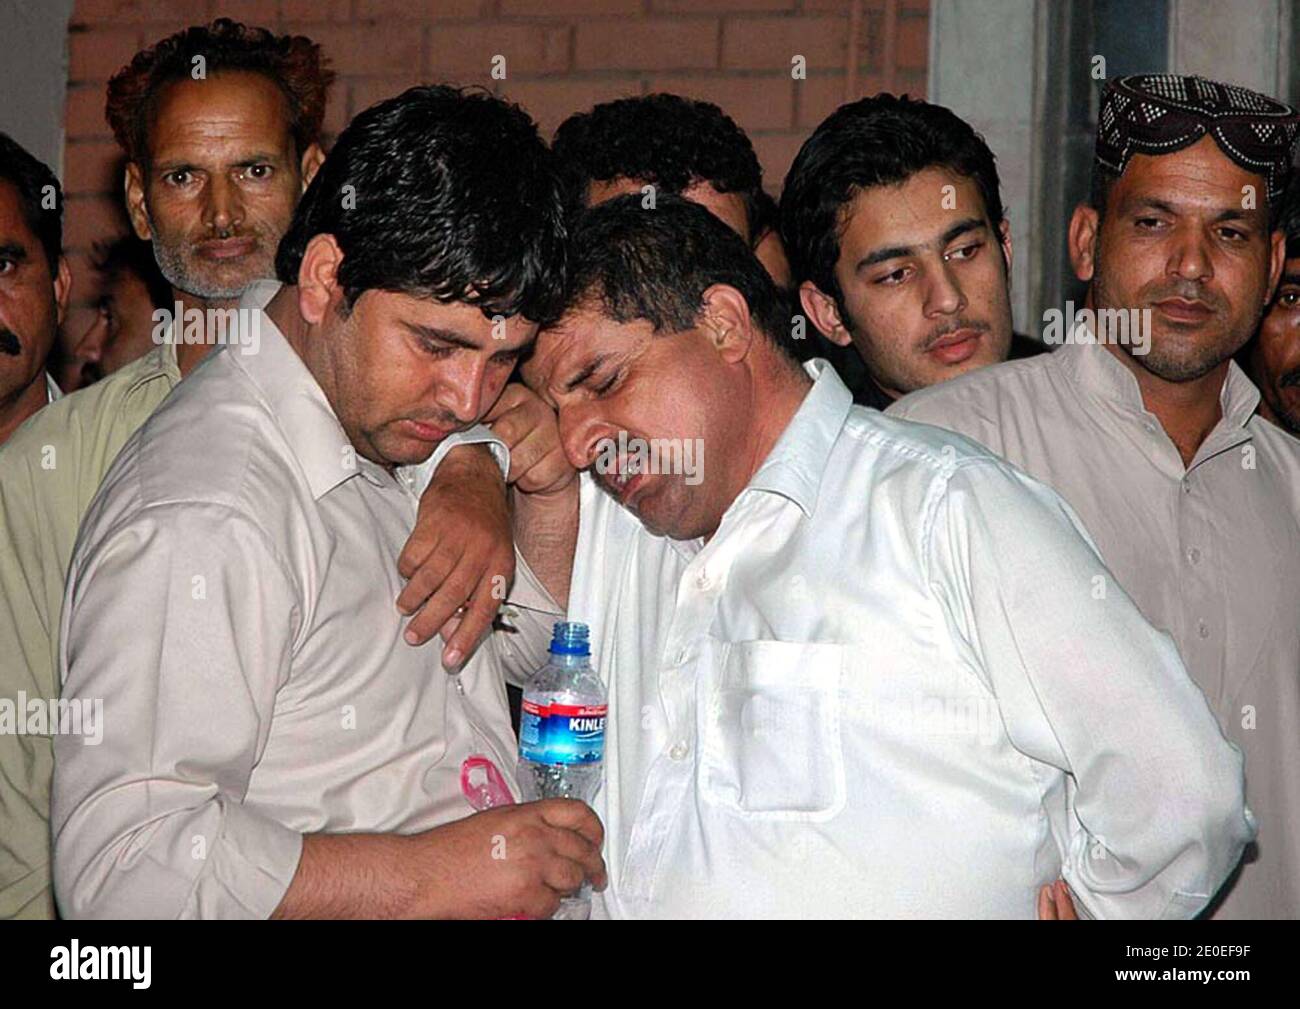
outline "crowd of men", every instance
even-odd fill
[[[547,144],[524,109],[480,90],[423,85],[360,112],[326,153],[320,135],[333,73],[312,40],[216,20],[145,48],[109,81],[106,115],[124,155],[128,235],[96,250],[103,291],[93,326],[55,351],[70,292],[58,179],[5,135],[0,145],[0,917],[545,917],[586,881],[599,917],[1297,918],[1300,912],[1300,193],[1291,181],[1300,114],[1272,98],[1202,78],[1155,75],[1111,80],[1102,95],[1091,193],[1069,222],[1069,259],[1088,294],[1058,341],[1012,332],[1011,241],[993,151],[951,110],[887,93],[845,104],[813,131],[774,199],[746,134],[717,106],[669,93],[621,99],[572,115]],[[517,752],[506,692],[541,665],[553,620],[585,621],[610,699],[603,789],[591,805],[560,799],[475,810],[464,790],[466,760],[486,757],[510,779]]]

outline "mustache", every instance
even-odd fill
[[[1143,302],[1150,304],[1172,298],[1176,298],[1188,301],[1197,301],[1204,304],[1217,314],[1222,312],[1224,304],[1223,299],[1216,293],[1195,282],[1173,282],[1154,285],[1145,292]]]
[[[22,344],[18,336],[8,329],[0,329],[0,353],[12,356],[19,356],[22,351]]]
[[[960,319],[941,325],[928,335],[922,345],[924,350],[928,350],[939,340],[957,331],[967,329],[985,333],[990,331],[991,327],[987,322],[961,318]]]

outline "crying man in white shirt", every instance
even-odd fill
[[[1255,824],[1244,806],[1242,756],[1225,739],[1167,636],[1151,627],[1110,575],[1074,514],[1055,493],[963,437],[854,406],[847,388],[823,361],[800,367],[782,345],[791,329],[791,312],[743,241],[698,206],[664,196],[653,210],[626,196],[585,212],[572,237],[570,293],[564,317],[541,333],[523,377],[556,414],[563,453],[582,478],[552,500],[546,538],[573,559],[567,614],[592,626],[594,660],[610,692],[605,784],[594,805],[604,824],[610,883],[592,913],[612,917],[1035,917],[1042,888],[1063,877],[1081,914],[1094,917],[1195,917],[1236,866]],[[657,442],[708,448],[695,482],[632,447]]]

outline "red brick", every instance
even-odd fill
[[[410,0],[357,0],[355,16],[357,20],[408,20],[431,21],[444,19],[480,17],[489,13],[491,6],[490,0]]]
[[[423,44],[423,31],[408,24],[329,26],[285,22],[285,30],[307,35],[320,45],[337,73],[343,76],[390,76],[420,70]]]
[[[69,33],[69,82],[103,85],[111,75],[128,62],[140,48],[138,29],[108,29],[85,30]]]
[[[885,80],[881,75],[859,73],[856,79],[855,93],[847,97],[845,92],[846,78],[842,72],[831,75],[821,75],[795,82],[797,118],[796,122],[798,126],[809,130],[813,129],[845,102],[878,93],[885,88]]]
[[[786,74],[758,76],[752,75],[654,77],[648,81],[647,92],[665,91],[716,104],[746,131],[790,129],[793,122],[793,92],[795,82]]]
[[[490,75],[495,55],[505,56],[506,79],[515,74],[564,71],[569,67],[570,31],[568,26],[533,24],[488,24],[459,27],[435,26],[429,29],[429,49],[426,70],[435,79],[468,73]]]
[[[360,112],[382,100],[396,96],[413,86],[424,82],[417,74],[388,78],[371,78],[359,79],[346,86],[350,89],[349,115],[353,118]]]
[[[897,23],[895,45],[895,68],[908,70],[925,69],[928,65],[929,41],[928,17],[901,17]]]
[[[501,14],[507,16],[528,16],[542,13],[552,16],[637,16],[645,10],[642,0],[549,0],[543,5],[534,0],[501,0]]]
[[[287,21],[314,21],[349,22],[353,19],[351,0],[280,0],[280,16]]]
[[[162,21],[172,19],[185,19],[191,23],[206,22],[211,15],[212,3],[208,0],[77,0],[69,22],[73,25],[153,21]]]
[[[834,12],[850,15],[854,0],[802,0],[801,9],[805,11]],[[913,12],[928,13],[930,6],[930,0],[898,0],[897,6],[900,12]],[[886,0],[866,0],[863,4],[864,12],[883,11]]]
[[[751,138],[763,169],[766,188],[775,193],[780,191],[781,184],[795,156],[806,137],[806,133],[786,133],[760,135]]]
[[[63,185],[67,195],[86,195],[117,194],[121,192],[124,163],[124,154],[114,141],[70,141],[65,147]]]
[[[639,95],[641,91],[639,78],[602,78],[591,80],[577,80],[567,77],[563,79],[548,79],[517,81],[508,80],[502,90],[502,96],[522,106],[537,122],[544,137],[549,139],[562,121],[575,112],[585,112],[595,105],[620,98]]]
[[[718,22],[710,19],[662,19],[652,18],[636,21],[624,20],[604,22],[589,21],[578,25],[575,48],[575,67],[580,70],[606,69],[653,70],[711,69],[717,65]]]
[[[679,13],[710,12],[708,13],[789,11],[795,9],[795,0],[651,0],[651,8],[656,11]]]
[[[809,17],[779,17],[730,19],[723,24],[722,64],[724,68],[783,70],[789,74],[794,56],[800,55],[805,58],[808,72],[841,69],[846,59],[849,22],[847,18],[824,16]]]
[[[277,30],[282,19],[274,4],[263,0],[220,0],[215,6],[214,16],[226,17],[248,25],[262,27],[272,30]]]
[[[914,98],[923,99],[927,98],[927,91],[928,83],[926,70],[911,70],[895,71],[893,85],[893,91],[898,94],[906,94]]]
[[[66,136],[71,139],[100,138],[108,138],[112,136],[104,115],[105,101],[105,90],[103,86],[86,85],[77,87],[70,87],[67,92],[65,127]]]
[[[64,244],[66,249],[87,251],[91,249],[95,242],[112,238],[127,231],[129,226],[120,200],[106,196],[91,197],[72,197],[65,202],[65,219]]]

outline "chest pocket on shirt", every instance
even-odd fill
[[[845,804],[845,776],[840,734],[840,681],[845,647],[833,644],[749,641],[725,644],[713,670],[713,680],[701,707],[701,794],[705,801],[751,819],[821,821],[837,815]]]

